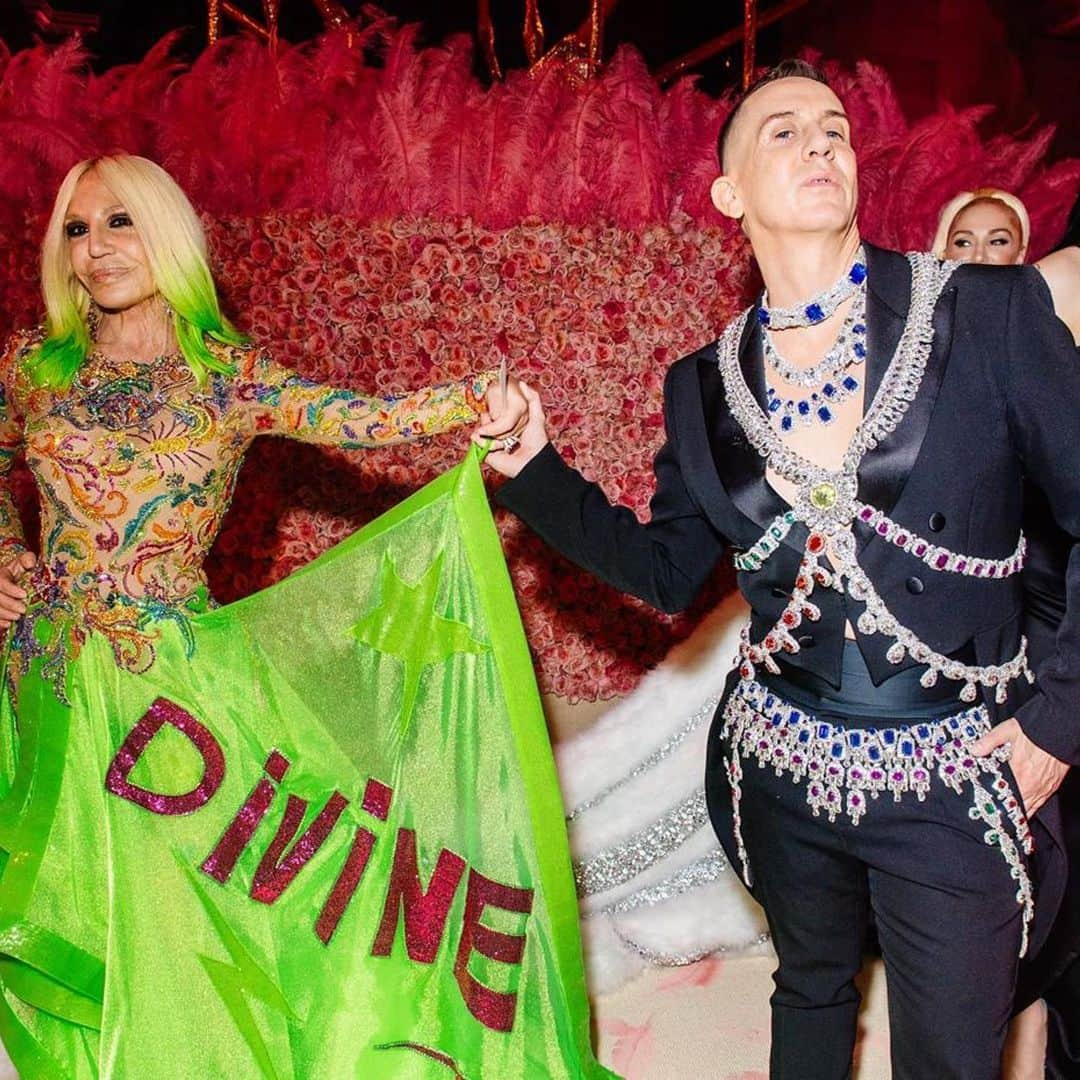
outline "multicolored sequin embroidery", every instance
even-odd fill
[[[12,640],[19,665],[51,649],[50,670],[57,668],[61,652],[77,652],[86,633],[99,632],[109,639],[118,664],[142,672],[154,661],[155,625],[164,618],[183,623],[191,608],[207,603],[203,564],[231,500],[238,470],[252,438],[265,433],[348,449],[371,448],[433,434],[479,418],[484,392],[496,372],[384,399],[308,381],[254,348],[218,346],[237,371],[233,376],[212,374],[201,387],[181,355],[140,362],[90,355],[67,392],[33,388],[23,364],[41,334],[16,336],[0,360],[0,476],[6,476],[16,453],[23,449],[41,498],[41,559],[30,584],[33,606]],[[26,549],[17,513],[6,486],[0,487],[0,561]],[[42,617],[71,625],[41,646],[28,626]]]

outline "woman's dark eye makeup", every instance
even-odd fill
[[[128,212],[115,212],[110,214],[107,220],[108,227],[114,229],[129,228],[134,225]],[[87,234],[88,228],[85,222],[77,219],[65,223],[64,230],[66,236],[70,239],[78,238]]]

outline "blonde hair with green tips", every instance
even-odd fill
[[[44,341],[26,358],[32,384],[55,389],[67,389],[92,346],[88,317],[92,298],[73,272],[64,221],[79,179],[92,170],[128,212],[145,250],[150,271],[159,292],[172,309],[173,327],[179,347],[201,385],[210,371],[232,375],[234,366],[215,352],[207,339],[227,344],[243,344],[247,339],[223,317],[208,262],[207,247],[202,224],[185,194],[164,169],[148,159],[132,155],[110,155],[82,161],[69,170],[58,191],[42,245],[41,280],[46,312]]]

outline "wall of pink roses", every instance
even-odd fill
[[[186,68],[170,60],[168,39],[138,65],[93,77],[76,45],[0,57],[0,332],[40,319],[35,252],[56,185],[66,169],[81,158],[116,148],[147,155],[167,166],[205,214],[215,269],[227,308],[254,339],[308,376],[372,391],[394,391],[491,367],[501,360],[542,392],[558,447],[615,498],[644,514],[652,488],[650,461],[663,439],[661,401],[664,372],[675,359],[709,341],[750,296],[756,284],[746,244],[708,205],[716,132],[729,105],[704,95],[688,80],[662,92],[632,50],[620,50],[597,82],[577,87],[554,70],[535,80],[521,72],[490,88],[475,80],[467,41],[418,50],[413,30],[385,21],[352,49],[337,35],[272,55],[253,40],[228,39]],[[1034,255],[1048,249],[1060,231],[1080,181],[1080,162],[1044,163],[1051,132],[981,139],[979,110],[943,110],[912,125],[902,116],[884,74],[867,64],[831,74],[853,120],[861,164],[862,228],[869,239],[904,249],[927,245],[940,205],[959,189],[992,183],[1019,192],[1032,210]],[[465,432],[413,447],[347,455],[268,439],[257,441],[241,476],[234,502],[208,568],[216,597],[227,602],[281,578],[459,460],[468,440]],[[542,689],[575,702],[625,694],[732,584],[722,568],[695,610],[673,619],[613,592],[557,557],[515,521],[500,514],[498,521]],[[31,519],[33,496],[24,473],[13,481]]]

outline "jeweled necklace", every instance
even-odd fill
[[[865,250],[860,246],[854,263],[845,276],[825,290],[806,301],[787,307],[769,307],[766,289],[756,312],[757,321],[763,326],[775,330],[816,325],[831,317],[837,309],[867,278]]]
[[[786,382],[808,388],[820,386],[827,379],[836,377],[840,372],[853,363],[861,362],[866,356],[865,336],[866,296],[865,286],[857,290],[851,309],[834,343],[819,362],[808,368],[799,368],[782,356],[768,332],[762,331],[764,360],[775,373]]]
[[[818,363],[807,369],[799,369],[779,354],[772,342],[769,333],[763,329],[763,354],[766,364],[783,380],[810,390],[809,394],[787,397],[770,387],[766,390],[768,411],[772,421],[782,434],[790,433],[797,422],[829,424],[835,419],[835,409],[860,388],[860,381],[849,369],[862,363],[866,357],[865,334],[866,291],[864,284],[856,292],[852,308],[833,346]]]
[[[795,428],[796,422],[806,425],[817,423],[828,425],[834,421],[837,408],[857,391],[862,383],[853,375],[847,374],[835,381],[829,381],[816,390],[803,397],[782,397],[771,387],[765,388],[769,413],[781,434],[790,434]]]
[[[794,485],[805,485],[810,479],[826,475],[855,477],[858,465],[864,455],[894,430],[917,392],[933,341],[932,311],[957,263],[940,263],[931,256],[916,253],[907,256],[912,268],[912,296],[909,314],[895,352],[872,403],[850,441],[840,468],[833,474],[787,447],[743,379],[738,355],[740,336],[753,309],[749,309],[730,323],[717,343],[718,360],[729,408],[750,442],[773,469]],[[849,522],[855,513],[853,507],[843,523]]]
[[[960,700],[974,702],[978,686],[994,688],[998,702],[1004,702],[1009,682],[1022,676],[1032,679],[1026,660],[1026,638],[1015,657],[999,665],[967,665],[933,649],[895,618],[856,559],[857,538],[854,529],[856,516],[867,525],[877,511],[858,502],[858,467],[865,454],[896,429],[919,390],[933,342],[933,311],[957,263],[939,263],[931,254],[909,254],[912,271],[911,303],[903,332],[874,399],[850,441],[838,470],[827,470],[786,446],[745,382],[739,362],[739,345],[751,308],[725,328],[716,349],[728,407],[750,443],[773,470],[798,489],[792,506],[742,558],[741,571],[754,573],[777,548],[795,520],[806,525],[810,533],[792,595],[779,620],[760,642],[752,642],[745,628],[740,649],[742,679],[753,680],[756,664],[778,673],[774,653],[801,651],[793,632],[804,619],[817,620],[821,610],[809,599],[816,586],[844,591],[866,607],[855,623],[864,635],[880,633],[894,639],[885,656],[896,665],[908,655],[927,668],[920,680],[928,687],[940,676],[963,683]],[[1005,577],[1023,568],[1023,537],[1009,560],[994,560],[994,574],[985,573],[986,559],[940,549],[929,564],[937,571],[975,576]],[[919,545],[898,524],[879,520],[875,531],[886,538],[895,524],[893,542],[921,559]],[[827,551],[832,568],[821,565]]]

